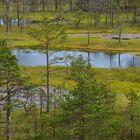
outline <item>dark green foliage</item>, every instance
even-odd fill
[[[46,133],[39,133],[39,134],[35,136],[34,140],[50,140],[46,137],[48,136],[44,134]]]
[[[84,60],[82,56],[81,55],[77,57],[79,58],[71,58],[71,64],[72,76],[71,74],[73,80],[74,79],[76,81],[81,81],[79,80],[85,78],[83,77],[87,78],[85,77],[89,78],[89,76],[92,80],[93,76],[90,70],[91,67],[89,63],[85,60]]]
[[[99,139],[115,139],[115,127],[116,121],[114,117],[115,101],[115,94],[103,84],[99,83],[95,80],[91,80],[88,73],[84,73],[84,70],[86,66],[85,60],[83,60],[81,56],[77,59],[77,61],[72,62],[72,67],[74,75],[74,80],[76,77],[77,83],[76,87],[70,92],[71,93],[65,95],[64,99],[61,103],[61,111],[62,113],[61,118],[64,125],[63,128],[63,132],[68,138],[73,139],[73,138],[83,140],[88,139],[86,140]],[[76,62],[78,61],[79,63]]]
[[[140,122],[140,115],[139,108],[138,108],[140,104],[140,100],[139,96],[134,92],[136,91],[131,90],[130,92],[126,94],[126,96],[128,100],[129,101],[128,106],[126,110],[127,123],[126,124],[127,132],[126,134],[128,138],[129,139],[133,140],[137,138],[138,137],[140,133],[139,132],[139,128],[137,124],[139,124]]]
[[[4,103],[3,108],[6,112],[6,138],[7,140],[11,140],[11,134],[12,136],[11,129],[11,112],[13,108],[13,104],[14,104],[12,97],[15,96],[16,93],[21,90],[21,86],[23,81],[21,77],[21,74],[19,66],[18,66],[16,57],[12,54],[12,52],[8,47],[6,41],[1,41],[0,44],[0,76],[1,76],[0,80],[1,86],[5,91],[5,96],[4,94],[5,99]]]
[[[17,85],[17,81],[18,81],[18,85],[21,81],[21,76],[20,69],[18,65],[18,63],[16,58],[17,57],[13,55],[11,50],[8,47],[6,41],[1,41],[0,44],[0,73],[1,77],[0,79],[1,85],[8,84],[13,88],[15,87],[12,87]]]

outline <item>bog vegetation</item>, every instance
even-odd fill
[[[140,68],[114,69],[103,69],[91,67],[89,56],[86,60],[81,54],[77,57],[73,57],[69,55],[65,57],[60,56],[52,60],[50,57],[60,50],[109,51],[130,51],[137,52],[137,57],[139,56],[140,48],[140,0],[49,0],[0,0],[0,140],[89,140],[140,140],[140,134]],[[46,57],[46,66],[31,67],[29,66],[21,66],[13,53],[13,49],[31,49],[44,50]],[[68,59],[70,63],[65,66],[58,65],[63,62],[67,63]]]

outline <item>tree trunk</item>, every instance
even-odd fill
[[[111,23],[113,29],[114,23],[114,12],[112,10],[111,17]]]
[[[49,75],[50,77],[49,68],[49,46],[47,42],[46,45],[46,52],[47,50],[46,55],[47,69],[46,73],[47,71],[47,111],[48,113],[50,108],[49,103],[50,105],[49,96]]]
[[[17,15],[18,25],[18,29],[20,26],[20,20],[19,7],[19,0],[17,0]]]
[[[45,10],[45,0],[42,0],[42,7],[44,13]]]
[[[55,0],[55,12],[59,11],[58,10],[58,0]]]
[[[23,7],[22,8],[24,14],[25,12],[25,0],[23,0],[22,3]]]
[[[11,106],[10,108],[11,102],[10,97],[10,93],[8,93],[7,96],[8,96],[7,99],[7,105],[6,116],[7,120],[6,131],[6,140],[11,140]]]
[[[73,8],[72,4],[72,0],[69,0],[69,4],[70,10],[71,12]]]
[[[2,133],[1,125],[2,121],[2,109],[0,105],[0,136]]]
[[[105,25],[109,24],[108,23],[108,12],[106,12],[105,21]]]
[[[40,129],[43,130],[43,100],[41,92],[40,95]]]
[[[131,123],[130,136],[131,140],[134,140],[134,119],[133,108],[134,104],[132,96],[131,98],[130,104],[131,110],[130,119]]]
[[[137,17],[136,19],[137,15],[137,10],[135,6],[134,10],[133,21],[135,24],[137,21]]]
[[[122,28],[121,25],[119,25],[119,44],[121,44]],[[120,23],[121,24],[121,23]]]
[[[55,96],[54,98],[54,108],[53,115],[55,121],[56,115],[56,109]],[[54,123],[53,132],[53,136],[54,140],[56,139],[56,127]]]
[[[10,10],[9,12],[10,8],[9,10],[10,2],[10,0],[6,0],[6,29],[8,33],[9,31],[10,26],[9,28],[10,25],[9,24],[9,14]]]

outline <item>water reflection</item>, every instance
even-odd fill
[[[132,67],[136,67],[140,66],[140,57],[135,56],[135,53],[114,53],[96,52],[90,52],[72,51],[61,51],[57,52],[52,55],[50,55],[50,61],[51,61],[56,57],[64,57],[68,55],[74,56],[75,57],[79,57],[77,56],[81,55],[90,62],[91,65],[98,68],[123,68]],[[45,52],[41,51],[33,50],[13,50],[13,53],[16,55],[20,65],[31,66],[46,66],[46,56]],[[55,65],[59,65],[63,66],[68,65],[71,63],[69,62],[61,62],[63,63],[52,64]]]
[[[33,23],[33,21],[25,19],[20,19],[19,22],[20,25],[29,25],[29,24]],[[17,25],[18,23],[18,19],[9,19],[9,24],[13,25]],[[0,25],[6,25],[6,19],[0,19]]]

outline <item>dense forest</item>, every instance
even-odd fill
[[[140,0],[0,0],[0,140],[140,140],[140,46]]]
[[[38,12],[43,12],[41,13],[47,15],[47,12],[55,16],[53,17],[57,17],[61,15],[65,16],[64,20],[67,21],[67,25],[71,20],[71,22],[75,22],[75,28],[79,28],[77,27],[80,26],[80,23],[83,23],[83,17],[84,18],[90,21],[85,22],[91,27],[92,27],[100,28],[105,26],[108,27],[112,27],[116,25],[117,23],[117,26],[121,26],[122,24],[129,25],[138,24],[139,22],[140,10],[140,5],[139,0],[132,0],[134,1],[128,0],[1,0],[1,15],[0,13],[1,18],[5,20],[7,27],[7,31],[10,30],[10,26],[11,26],[10,22],[13,17],[17,19],[17,24],[19,28],[20,24],[20,20],[25,17],[30,13],[34,14]],[[83,24],[83,28],[86,28],[85,24],[84,26]],[[36,21],[35,17],[31,17],[35,19]]]

